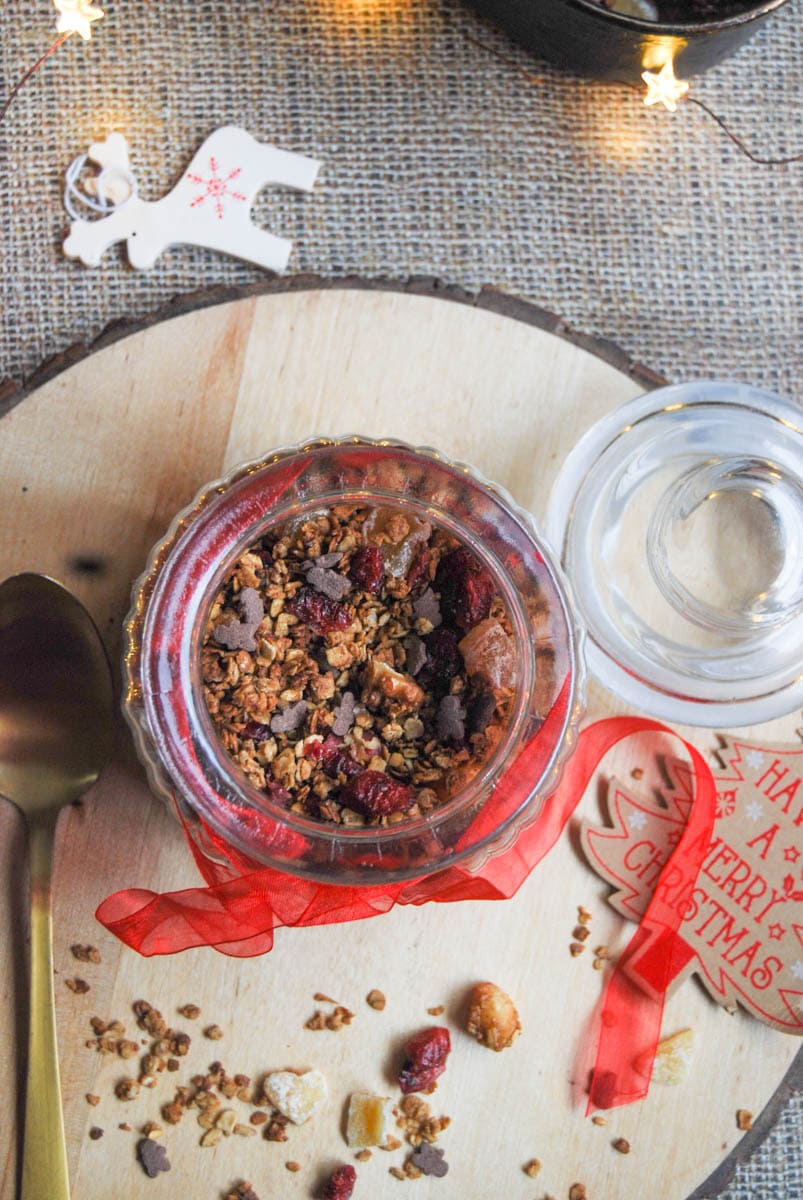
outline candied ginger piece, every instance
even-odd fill
[[[363,533],[369,545],[383,545],[385,569],[389,575],[399,578],[405,575],[411,566],[420,546],[428,542],[433,529],[426,519],[412,512],[383,508],[376,508],[371,511],[363,525]]]
[[[648,1056],[643,1056],[635,1062],[636,1068],[642,1074],[650,1076],[651,1082],[664,1085],[676,1085],[684,1081],[690,1072],[695,1035],[693,1030],[685,1029],[660,1041],[657,1047],[654,1062],[650,1064]]]
[[[458,644],[469,676],[479,678],[493,688],[507,688],[513,685],[515,678],[515,651],[512,641],[499,622],[492,618],[488,618],[475,625]]]
[[[280,1071],[271,1073],[266,1078],[264,1088],[266,1096],[277,1110],[294,1124],[299,1125],[304,1123],[315,1114],[329,1096],[326,1079],[320,1071],[313,1069],[301,1074],[297,1074],[291,1071]]]
[[[393,1103],[391,1099],[366,1093],[357,1092],[351,1095],[349,1106],[346,1138],[350,1148],[363,1148],[384,1145],[393,1123]]]

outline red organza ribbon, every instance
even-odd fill
[[[608,751],[625,738],[644,731],[678,737],[691,760],[695,778],[695,798],[683,836],[665,867],[640,925],[607,984],[598,1019],[596,1058],[590,1086],[589,1107],[611,1108],[646,1096],[650,1066],[660,1035],[664,999],[668,986],[687,963],[692,952],[679,935],[684,903],[694,885],[711,838],[715,816],[716,786],[710,769],[697,749],[661,723],[637,717],[615,717],[598,722],[583,730],[559,786],[535,824],[524,830],[510,850],[489,860],[477,874],[456,865],[423,879],[394,884],[352,886],[315,883],[268,868],[253,870],[209,827],[204,828],[210,847],[227,860],[224,864],[206,855],[191,835],[187,839],[207,886],[160,895],[144,889],[127,889],[105,899],[96,912],[99,921],[128,945],[147,957],[206,945],[233,956],[253,956],[271,949],[275,927],[310,926],[358,920],[385,913],[397,904],[508,899],[516,893],[530,873],[554,845]],[[534,738],[515,767],[530,772],[550,738]],[[551,717],[560,715],[560,701]]]

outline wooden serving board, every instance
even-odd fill
[[[667,1004],[665,1032],[691,1025],[699,1035],[691,1076],[679,1089],[653,1087],[646,1101],[612,1113],[607,1127],[594,1126],[584,1115],[582,1046],[605,976],[568,952],[578,904],[593,910],[591,945],[624,946],[633,929],[605,904],[606,888],[584,865],[575,843],[579,818],[599,816],[597,791],[592,787],[568,833],[511,902],[410,907],[358,925],[281,931],[269,956],[240,962],[203,950],[147,961],[119,944],[93,920],[97,902],[117,888],[136,885],[165,891],[199,881],[178,827],[149,792],[123,729],[115,761],[83,804],[61,816],[55,884],[55,961],[62,1081],[73,1195],[78,1200],[219,1199],[237,1179],[251,1179],[259,1197],[311,1197],[335,1161],[353,1161],[342,1137],[345,1100],[354,1089],[392,1095],[399,1048],[408,1033],[433,1021],[426,1009],[443,1003],[455,1048],[433,1103],[453,1121],[440,1140],[451,1168],[447,1177],[402,1184],[387,1173],[404,1155],[379,1152],[359,1167],[356,1197],[396,1198],[399,1187],[444,1200],[563,1199],[574,1181],[585,1183],[590,1200],[685,1200],[740,1145],[736,1109],[774,1113],[799,1045],[742,1014],[730,1017],[689,982]],[[285,287],[193,310],[122,337],[119,330],[70,366],[53,364],[25,396],[7,396],[0,440],[0,576],[33,569],[61,578],[88,604],[115,660],[131,582],[142,569],[148,548],[200,485],[249,457],[315,433],[355,431],[437,446],[500,482],[540,518],[560,462],[587,425],[656,381],[609,346],[579,346],[553,318],[501,297],[440,296],[431,285],[389,291],[353,286]],[[201,1132],[191,1115],[164,1136],[173,1170],[150,1182],[133,1160],[137,1131],[172,1095],[172,1088],[213,1061],[254,1077],[272,1068],[317,1066],[327,1074],[332,1096],[325,1110],[283,1144],[233,1137],[212,1150],[198,1147]],[[144,996],[194,1039],[181,1069],[127,1105],[112,1096],[128,1065],[86,1048],[91,1015],[121,1019],[133,1037],[132,1001]],[[0,1045],[11,1048],[19,1072],[24,1055],[24,842],[18,817],[5,805],[0,812],[0,872],[6,897],[0,918]],[[460,1032],[465,989],[486,978],[509,990],[518,1004],[524,1032],[511,1049],[493,1055]],[[352,1008],[356,1020],[338,1033],[304,1029],[319,990]],[[13,1196],[16,1132],[9,1103],[0,1127],[3,1200]],[[75,941],[100,948],[101,965],[76,963],[68,950]],[[599,689],[590,687],[590,717],[622,709]],[[792,717],[761,731],[772,740],[795,740]],[[364,996],[375,987],[388,996],[384,1013],[369,1009]],[[200,1022],[186,1022],[175,1010],[189,1001],[202,1007]],[[64,984],[76,974],[91,983],[90,993],[75,996]],[[200,1029],[213,1021],[225,1031],[222,1041],[207,1041]],[[538,1179],[527,1178],[521,1167],[535,1156],[544,1164]],[[625,1158],[610,1146],[621,1135],[633,1148]],[[645,788],[658,776],[644,753]],[[710,749],[714,737],[698,730],[697,743]],[[99,1141],[87,1137],[92,1125],[105,1130]]]

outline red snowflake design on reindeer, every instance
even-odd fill
[[[224,209],[223,200],[227,197],[243,202],[248,202],[248,197],[241,193],[230,189],[228,185],[242,173],[242,167],[236,167],[224,176],[218,175],[219,167],[216,157],[210,157],[209,162],[210,177],[206,178],[188,171],[185,177],[190,181],[207,189],[192,200],[190,206],[194,208],[200,206],[208,199],[212,199],[218,219],[224,219]]]

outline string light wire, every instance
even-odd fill
[[[782,157],[764,158],[755,154],[729,126],[724,119],[707,104],[695,96],[685,95],[681,102],[695,105],[707,116],[714,121],[745,157],[757,165],[766,166],[783,166],[803,161],[803,153]],[[465,38],[472,44],[514,70],[531,84],[543,84],[546,80],[528,71],[513,59],[490,45],[466,32]],[[618,80],[609,83],[597,82],[595,86],[603,87],[620,86],[626,87],[643,95],[643,91],[639,86],[628,81]]]

